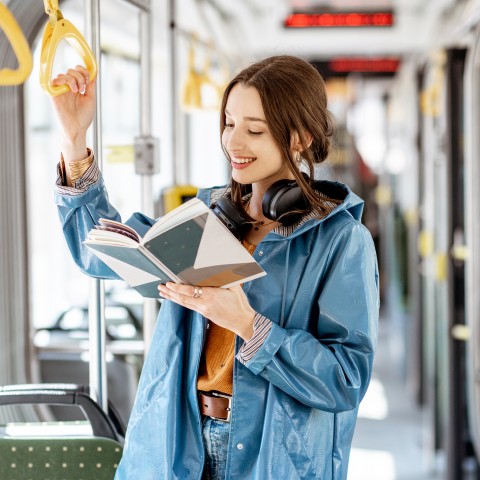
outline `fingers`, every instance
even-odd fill
[[[158,286],[161,295],[165,297],[173,300],[180,304],[190,303],[190,300],[197,300],[201,298],[204,293],[204,289],[202,287],[192,286],[188,285],[176,284],[172,282],[168,282],[167,284]]]
[[[64,85],[68,85],[71,91],[74,93],[86,94],[87,88],[93,88],[93,86],[89,85],[90,83],[89,79],[90,75],[87,69],[80,65],[77,65],[74,69],[70,69],[64,74],[60,74],[51,81],[54,86]]]

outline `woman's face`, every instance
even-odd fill
[[[258,91],[253,87],[247,87],[239,83],[231,89],[227,100],[225,112],[225,127],[222,137],[222,143],[228,153],[232,168],[232,179],[241,184],[264,183],[267,187],[277,180],[288,178],[294,178],[287,165],[282,158],[281,152],[269,130]]]

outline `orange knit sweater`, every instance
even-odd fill
[[[206,339],[200,365],[197,385],[197,389],[203,391],[218,391],[232,396],[235,335],[234,333],[211,322],[209,322]],[[255,247],[244,240],[243,244],[252,255]]]
[[[203,391],[210,391],[215,390],[232,396],[235,333],[210,322],[205,343],[200,366],[197,389]]]

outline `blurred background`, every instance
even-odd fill
[[[349,480],[480,479],[479,305],[480,199],[476,189],[479,176],[480,0],[181,0],[64,0],[59,3],[62,13],[88,38],[96,34],[99,48],[101,116],[97,126],[101,136],[99,154],[111,201],[126,219],[135,211],[146,211],[158,216],[195,194],[196,188],[227,183],[230,170],[220,147],[218,111],[223,88],[237,71],[261,57],[288,53],[307,59],[321,72],[327,84],[329,107],[335,118],[336,129],[329,159],[316,171],[316,177],[343,181],[366,201],[363,221],[374,237],[380,266],[382,303],[378,349],[373,380],[362,403],[350,461]],[[43,28],[48,19],[41,0],[11,0],[3,3],[11,10],[27,39],[33,55],[33,71],[21,86],[0,85],[0,385],[33,382],[63,382],[88,384],[92,357],[91,338],[92,281],[78,271],[67,250],[52,199],[59,153],[57,125],[49,98],[39,83]],[[128,420],[143,359],[160,302],[147,302],[122,282],[105,282],[100,291],[104,304],[105,360],[109,395],[124,419]],[[1,420],[74,419],[62,406],[40,412],[25,408],[4,414]],[[83,61],[79,54],[63,41],[55,53],[53,75]],[[16,55],[0,18],[0,67],[16,67]],[[137,157],[141,142],[154,146],[155,154],[147,168]],[[92,8],[99,8],[98,24],[92,21]]]

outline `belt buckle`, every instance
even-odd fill
[[[227,419],[212,416],[213,419],[227,423],[230,422],[231,414],[231,406],[232,396],[213,391],[209,392],[211,396],[224,398],[228,399],[227,415]]]

